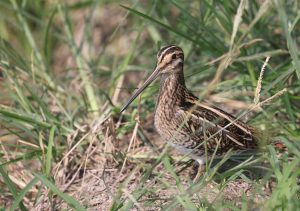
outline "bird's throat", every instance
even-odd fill
[[[177,73],[167,74],[162,74],[160,84],[160,90],[159,97],[157,103],[157,107],[162,106],[166,106],[170,107],[181,104],[185,97],[186,90],[183,72],[181,71]]]

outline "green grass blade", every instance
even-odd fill
[[[93,113],[94,111],[96,116],[97,114],[99,109],[98,100],[95,94],[93,87],[92,81],[88,75],[88,71],[84,64],[84,61],[82,57],[81,58],[80,50],[76,45],[71,28],[71,24],[67,13],[66,7],[63,7],[59,2],[58,7],[58,11],[64,23],[65,32],[66,32],[68,38],[69,44],[70,42],[72,52],[74,57],[75,57],[76,62],[80,76],[83,82],[84,89],[88,99],[90,108]]]
[[[58,195],[60,197],[70,206],[76,210],[81,211],[85,211],[86,209],[77,201],[72,197],[60,191],[57,186],[56,186],[44,176],[39,174],[35,174],[36,177],[46,186],[54,193]]]
[[[27,193],[39,180],[37,177],[33,177],[35,178],[33,179],[26,185],[15,199],[10,209],[11,211],[16,210],[19,205],[19,204]]]
[[[48,178],[49,176],[51,171],[52,159],[53,154],[52,153],[54,142],[54,137],[56,129],[56,126],[52,126],[51,130],[50,131],[48,143],[47,149],[46,160],[46,164],[45,173]]]
[[[35,56],[36,60],[38,64],[41,69],[43,76],[48,83],[50,87],[54,88],[55,86],[55,85],[50,77],[47,73],[46,71],[46,67],[43,60],[42,56],[39,51],[38,47],[35,41],[32,33],[26,21],[23,16],[17,3],[15,0],[11,0],[11,5],[12,3],[13,7],[17,13],[18,18],[21,23],[21,27],[22,26],[25,33],[27,39],[30,45]]]
[[[0,174],[1,174],[4,181],[8,188],[12,194],[14,198],[17,198],[18,196],[17,189],[11,180],[8,175],[4,170],[2,166],[0,166]],[[27,210],[22,202],[20,201],[18,204],[20,208],[22,211],[26,211]]]
[[[176,34],[190,41],[191,41],[196,44],[199,44],[197,40],[193,39],[192,38],[192,37],[187,35],[183,33],[178,30],[177,30],[173,27],[169,26],[166,24],[151,17],[134,9],[128,7],[123,5],[120,6],[130,11],[135,14],[140,16],[158,25]]]
[[[289,29],[289,22],[285,9],[285,5],[282,3],[286,1],[279,0],[275,0],[275,2],[279,15],[284,32],[287,42],[287,46],[290,54],[293,60],[293,64],[295,67],[298,78],[299,80],[300,78],[300,67],[299,52],[297,48],[297,44],[295,40],[295,39],[292,38],[291,32]]]
[[[0,107],[0,114],[4,116],[8,119],[12,119],[25,122],[32,124],[36,124],[34,125],[49,129],[50,127],[51,129],[51,124],[49,123],[44,122],[38,119],[40,118],[38,117],[35,118],[28,115],[17,113],[19,112],[9,111]]]
[[[22,156],[17,157],[14,159],[12,159],[6,162],[0,164],[0,168],[4,167],[6,165],[12,164],[18,162],[18,161],[27,160],[32,160],[34,158],[38,158],[42,155],[42,151],[41,150],[38,150],[34,151],[26,153]]]

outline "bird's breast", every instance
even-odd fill
[[[163,75],[161,79],[160,90],[159,96],[157,101],[155,113],[154,124],[159,134],[165,139],[170,138],[178,126],[174,120],[177,112],[182,102],[185,95],[186,89],[184,83],[183,73],[182,72],[179,74]]]
[[[162,101],[161,101],[157,103],[154,120],[154,124],[157,131],[164,139],[167,139],[172,136],[172,135],[178,126],[179,125],[176,125],[174,120],[175,118],[176,109],[176,105],[168,103],[162,103]]]

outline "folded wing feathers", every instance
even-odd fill
[[[221,110],[217,108],[206,105],[207,104],[199,103],[196,99],[187,98],[188,103],[193,104],[188,110],[187,114],[187,118],[191,118],[191,125],[195,124],[200,125],[199,121],[208,125],[211,129],[214,128],[214,131],[222,136],[225,136],[227,140],[234,142],[232,144],[240,148],[247,148],[253,146],[251,145],[256,145],[255,141],[253,137],[251,128],[244,123],[235,119],[234,117]],[[195,125],[193,127],[198,129]]]

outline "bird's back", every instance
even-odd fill
[[[227,152],[231,149],[235,151],[238,150],[246,150],[258,148],[258,144],[253,134],[253,128],[252,128],[241,121],[237,120],[233,116],[222,110],[204,103],[199,103],[198,98],[187,92],[184,100],[180,106],[175,105],[173,109],[174,113],[172,118],[167,123],[168,127],[162,128],[169,136],[168,138],[174,145],[199,151],[200,154],[203,154],[205,148],[209,153],[213,153],[217,148],[217,154],[223,154]]]

